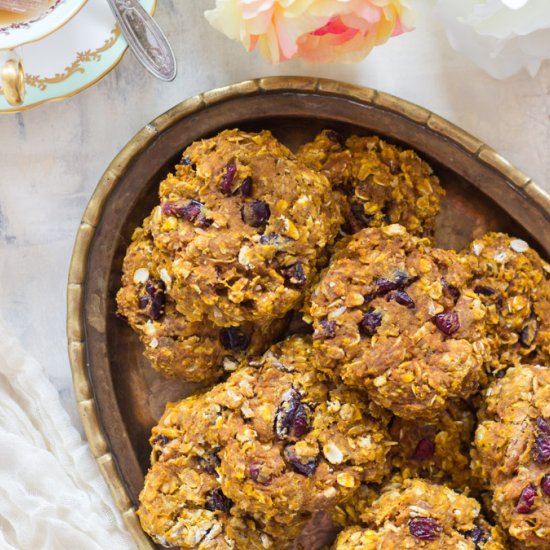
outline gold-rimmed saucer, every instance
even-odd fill
[[[42,40],[24,46],[21,51],[25,61],[25,74],[26,92],[23,104],[16,107],[10,106],[5,97],[0,95],[0,113],[12,113],[22,111],[49,101],[67,98],[91,86],[113,69],[121,59],[127,47],[126,42],[107,3],[103,0],[88,0],[80,12],[70,21],[56,32]],[[141,0],[141,4],[152,14],[155,9],[157,0]]]

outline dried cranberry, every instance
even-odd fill
[[[538,325],[537,321],[535,317],[531,317],[526,323],[523,327],[520,334],[520,340],[521,344],[525,347],[530,347],[534,342],[537,336],[538,332]]]
[[[224,348],[235,351],[243,351],[247,349],[250,343],[250,337],[242,332],[239,327],[223,327],[219,333],[219,340]]]
[[[434,320],[436,327],[448,336],[450,336],[457,332],[460,328],[460,322],[458,314],[456,311],[446,311],[435,315]]]
[[[381,324],[383,316],[382,312],[378,311],[373,308],[369,308],[364,314],[362,319],[359,324],[360,330],[366,335],[371,337],[376,333],[378,328]]]
[[[179,217],[191,221],[193,221],[200,215],[203,204],[196,200],[192,200],[189,202],[182,201],[172,202],[165,202],[162,206],[162,213],[166,215]]]
[[[243,181],[237,191],[239,192],[241,196],[246,197],[247,197],[251,196],[252,192],[252,185],[253,181],[251,176],[247,176]]]
[[[321,330],[316,330],[313,339],[316,340],[332,339],[335,338],[336,332],[336,322],[333,320],[321,320],[319,324],[320,324]]]
[[[393,275],[391,279],[385,278],[378,278],[373,281],[376,287],[376,293],[378,296],[382,296],[394,290],[402,290],[410,285],[418,279],[418,277],[410,277],[407,273],[397,270]]]
[[[180,212],[181,217],[190,221],[194,221],[201,215],[202,209],[204,205],[198,201],[191,200],[188,204],[182,207],[179,212]]]
[[[327,137],[332,141],[337,142],[340,146],[344,147],[345,143],[345,139],[343,135],[340,133],[334,130],[328,130],[326,133]]]
[[[309,410],[301,401],[301,396],[296,390],[292,389],[280,404],[275,415],[274,426],[275,433],[278,439],[299,438],[309,431]]]
[[[208,218],[203,214],[201,214],[196,222],[196,225],[201,228],[205,229],[211,226],[213,222],[213,219],[209,218]]]
[[[283,275],[288,283],[299,288],[303,288],[307,281],[303,266],[301,262],[298,262],[283,270]]]
[[[272,480],[272,476],[266,476],[262,471],[261,465],[257,464],[252,464],[249,468],[248,475],[253,481],[263,485],[269,485]]]
[[[163,314],[166,300],[165,289],[165,283],[161,280],[157,280],[149,279],[145,285],[145,295],[139,296],[138,301],[139,307],[143,310],[148,308],[147,315],[153,320],[158,320]]]
[[[213,512],[218,510],[227,513],[229,512],[233,505],[233,501],[225,496],[221,490],[222,489],[215,489],[210,491],[206,494],[205,501],[205,508],[208,510]]]
[[[486,532],[482,528],[475,526],[472,530],[464,532],[463,535],[467,538],[471,540],[475,545],[475,549],[477,550],[481,549],[479,545],[487,542],[488,540]]]
[[[550,435],[544,434],[539,436],[535,440],[535,458],[538,463],[542,464],[550,460]]]
[[[166,202],[162,204],[161,208],[162,214],[170,216],[179,216],[179,208],[183,207],[183,202]]]
[[[395,301],[399,304],[404,306],[410,309],[415,309],[415,303],[413,299],[409,295],[406,291],[402,290],[397,290],[392,296]]]
[[[542,417],[540,416],[536,419],[536,423],[537,427],[541,433],[545,434],[550,435],[550,426],[546,420]]]
[[[544,493],[549,496],[550,496],[550,474],[545,474],[547,475],[544,475],[541,481],[541,488]]]
[[[413,454],[413,459],[418,460],[426,460],[431,458],[434,454],[435,450],[435,446],[434,442],[429,439],[425,438],[419,441]]]
[[[413,518],[409,521],[409,531],[413,536],[422,540],[426,540],[433,541],[442,530],[442,527],[436,519],[428,517],[419,517]]]
[[[533,508],[536,495],[536,489],[533,484],[528,484],[522,491],[519,497],[516,507],[516,512],[523,514],[527,514],[531,512]]]
[[[382,295],[386,294],[398,288],[398,283],[394,281],[384,278],[378,278],[373,281],[377,288],[377,294]]]
[[[444,293],[448,295],[454,302],[456,305],[456,303],[460,297],[460,290],[455,286],[448,283],[445,278],[442,278],[442,286]]]
[[[362,226],[367,227],[371,222],[374,216],[365,214],[363,205],[357,202],[351,202],[351,211],[354,216],[362,225]]]
[[[222,176],[220,182],[220,188],[222,193],[226,195],[231,194],[232,189],[232,185],[236,172],[237,168],[235,162],[231,162],[227,165],[225,173]]]
[[[476,294],[488,297],[495,295],[497,293],[496,290],[488,286],[480,285],[479,285],[474,288],[474,291]]]
[[[153,444],[154,445],[156,445],[165,446],[170,440],[166,435],[162,434],[160,434],[154,439]]]
[[[259,228],[264,227],[268,222],[270,215],[270,208],[268,204],[263,201],[256,201],[254,202],[245,204],[241,206],[241,217],[244,223],[252,227]]]
[[[310,477],[315,473],[318,464],[319,458],[318,456],[309,458],[305,460],[305,462],[298,457],[295,451],[295,445],[287,445],[284,449],[283,453],[285,458],[295,471],[301,474]]]
[[[198,457],[198,467],[202,470],[212,475],[216,474],[216,468],[221,465],[221,461],[218,455],[218,451],[212,451],[201,457]]]
[[[166,215],[179,217],[191,222],[195,222],[200,227],[205,228],[210,226],[213,222],[213,220],[205,217],[204,206],[200,201],[192,200],[188,202],[179,201],[177,202],[167,202],[162,205],[162,213]]]

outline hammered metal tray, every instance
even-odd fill
[[[156,547],[141,530],[135,511],[149,459],[149,433],[168,401],[181,398],[195,391],[198,386],[164,379],[147,365],[138,337],[115,316],[115,296],[120,280],[122,260],[132,233],[155,204],[158,185],[180,157],[181,151],[194,140],[212,135],[225,128],[238,127],[245,130],[269,129],[284,143],[294,149],[324,127],[332,127],[344,133],[377,134],[392,142],[415,149],[432,165],[447,191],[438,220],[436,235],[437,245],[448,248],[459,248],[489,230],[507,231],[527,239],[548,259],[550,255],[550,198],[533,182],[486,145],[450,123],[425,109],[395,97],[370,89],[328,80],[297,77],[274,77],[244,82],[202,94],[186,100],[144,127],[115,158],[99,182],[86,210],[77,236],[69,274],[67,331],[70,358],[77,401],[91,449],[138,548],[151,549]],[[311,550],[321,547],[324,531],[312,528],[305,546]]]

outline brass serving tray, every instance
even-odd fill
[[[395,143],[413,148],[431,163],[447,191],[437,225],[436,241],[442,247],[461,248],[474,236],[480,236],[488,230],[502,230],[527,238],[547,259],[550,255],[550,198],[533,182],[488,146],[430,111],[385,93],[336,81],[301,77],[275,77],[248,81],[204,93],[186,100],[144,127],[115,158],[101,178],[84,214],[76,239],[69,275],[67,332],[70,361],[78,406],[90,446],[127,526],[140,549],[157,548],[141,529],[135,511],[149,459],[148,435],[168,400],[176,400],[193,392],[198,386],[164,379],[148,366],[138,339],[128,326],[115,317],[115,296],[120,280],[122,259],[132,233],[155,204],[158,185],[180,157],[181,151],[193,141],[216,133],[224,128],[269,129],[292,149],[312,137],[319,130],[328,126],[347,133],[378,134]]]

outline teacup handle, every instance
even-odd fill
[[[11,58],[4,62],[0,74],[1,89],[0,91],[5,97],[8,103],[12,106],[18,106],[22,104],[25,96],[25,80],[23,64],[21,59]]]

